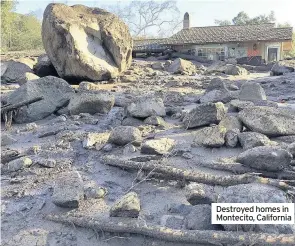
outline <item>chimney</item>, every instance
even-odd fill
[[[187,11],[184,15],[183,24],[183,29],[189,29],[190,27],[190,21],[188,12]]]

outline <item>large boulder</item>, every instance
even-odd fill
[[[114,96],[107,92],[92,93],[88,93],[84,92],[85,93],[78,93],[73,96],[70,100],[68,107],[69,113],[73,115],[76,115],[82,113],[90,113],[88,114],[102,113],[104,114],[109,112],[112,108],[114,106],[115,100]]]
[[[221,126],[225,128],[226,128],[227,131],[235,129],[239,129],[237,130],[242,131],[243,127],[241,122],[238,118],[238,117],[230,115],[226,115],[219,123],[219,126]]]
[[[246,69],[236,65],[228,64],[224,67],[224,73],[228,75],[246,75],[250,73],[246,70]]]
[[[229,91],[225,90],[214,90],[207,92],[200,98],[200,102],[202,103],[206,103],[210,102],[214,103],[218,102],[227,103],[231,101],[232,97]]]
[[[113,217],[126,217],[137,218],[141,209],[140,202],[140,200],[136,192],[129,192],[118,200],[115,203],[111,208],[110,211],[110,216]]]
[[[112,143],[119,145],[125,145],[129,143],[136,145],[140,144],[140,143],[142,140],[141,132],[136,127],[130,126],[117,126],[112,130],[109,138],[109,142]]]
[[[286,150],[279,147],[265,146],[259,146],[245,151],[238,155],[237,160],[237,162],[242,163],[243,165],[251,167],[259,170],[274,171],[278,171],[282,170],[290,165],[292,159],[292,155]]]
[[[65,80],[51,76],[47,76],[36,80],[30,81],[20,87],[8,96],[7,102],[12,104],[35,98],[41,96],[45,99],[39,101],[32,104],[28,107],[23,107],[19,109],[18,113],[14,116],[14,120],[18,123],[27,123],[42,119],[48,116],[56,111],[67,103],[72,95],[74,94],[74,90]]]
[[[193,109],[189,112],[186,115],[183,120],[185,127],[190,128],[199,127],[197,126],[202,126],[219,123],[225,115],[225,109],[223,103],[219,102],[217,103],[206,103],[198,105]]]
[[[226,128],[225,128],[221,126],[213,126],[211,127],[205,127],[201,129],[196,131],[194,134],[194,140],[192,145],[195,146],[214,147],[220,147],[224,145],[225,141]]]
[[[26,73],[33,73],[33,70],[27,64],[20,62],[12,60],[8,61],[3,63],[3,67],[5,67],[4,72],[5,73],[1,74],[1,82],[4,83],[16,83],[23,84],[27,82],[28,80],[26,77]],[[2,65],[1,68],[2,70]]]
[[[160,98],[146,97],[140,97],[134,102],[128,105],[127,110],[128,114],[132,116],[132,117],[141,118],[146,118],[152,116],[165,116],[166,112],[164,104],[162,99]]]
[[[293,111],[286,109],[260,106],[256,106],[252,107],[246,108],[240,112],[238,116],[245,126],[251,130],[257,132],[270,136],[291,135],[295,135],[295,115]]]
[[[247,101],[266,100],[266,95],[264,90],[261,86],[260,84],[253,82],[247,82],[243,84],[240,91],[239,98],[241,100]]]
[[[175,145],[175,140],[167,138],[161,138],[159,139],[155,139],[144,142],[141,148],[141,153],[146,154],[151,154],[166,155],[170,153],[174,147]]]
[[[293,72],[295,71],[294,67],[288,66],[286,65],[282,62],[277,62],[272,66],[271,71],[271,75],[276,76],[283,75],[287,73]]]
[[[124,71],[131,65],[132,53],[132,39],[126,24],[121,21],[118,17],[102,9],[96,8],[91,8],[81,5],[68,6],[63,4],[49,4],[44,12],[42,27],[42,36],[44,47],[48,56],[60,77],[68,79],[85,80],[95,81],[100,80],[104,80],[118,76],[120,72]]]
[[[58,76],[58,75],[55,68],[54,67],[47,54],[44,54],[39,56],[37,62],[34,66],[33,69],[36,74],[41,77],[50,76]]]
[[[167,71],[175,74],[179,74],[192,75],[196,74],[196,66],[191,62],[180,58],[176,58],[172,63],[167,69]]]
[[[260,146],[265,146],[272,145],[272,143],[269,138],[265,135],[260,133],[254,132],[241,132],[243,133],[239,133],[238,138],[240,143],[244,150],[245,149],[249,149]]]
[[[250,184],[242,184],[228,187],[221,192],[218,197],[217,202],[220,203],[276,203],[286,203],[290,202],[283,191],[275,187],[261,184],[252,183]],[[246,231],[267,233],[271,233],[278,234],[282,233],[289,234],[294,234],[294,226],[291,225],[277,224],[230,224],[222,224],[226,231]]]

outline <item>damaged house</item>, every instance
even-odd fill
[[[189,14],[185,12],[183,23],[183,29],[169,38],[165,39],[142,40],[134,42],[134,51],[143,50],[153,50],[156,52],[169,48],[177,52],[191,55],[210,60],[224,60],[230,58],[235,58],[241,63],[257,65],[263,63],[267,63],[283,59],[284,52],[292,49],[292,27],[288,27],[276,28],[274,23],[251,25],[238,25],[218,26],[196,27],[191,27]]]

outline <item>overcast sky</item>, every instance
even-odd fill
[[[191,26],[207,26],[214,25],[214,19],[226,19],[230,20],[241,11],[245,11],[251,17],[253,17],[262,14],[269,14],[273,9],[278,23],[282,23],[289,22],[295,29],[295,0],[213,0],[178,0],[177,3],[178,7],[182,14],[189,12],[191,19]],[[52,2],[52,0],[45,1],[39,0],[32,1],[26,0],[18,0],[17,12],[22,13],[27,13],[38,10],[44,10],[48,3]],[[118,2],[126,3],[128,0],[115,1],[111,0],[95,0],[91,1],[87,0],[74,1],[68,0],[69,1],[63,0],[64,1],[55,0],[55,2],[66,2],[70,5],[78,4],[82,4],[93,7],[101,7],[106,4],[115,4]]]

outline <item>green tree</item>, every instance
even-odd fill
[[[220,25],[249,25],[254,24],[271,23],[276,21],[274,11],[271,11],[271,13],[267,15],[260,15],[253,18],[250,18],[248,14],[243,11],[241,11],[231,20],[233,21],[225,20],[215,20],[215,24]]]

